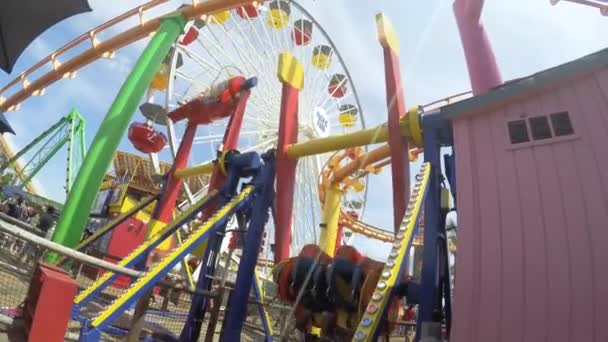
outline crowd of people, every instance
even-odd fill
[[[52,206],[42,206],[26,202],[23,197],[19,196],[5,199],[4,201],[0,202],[0,211],[13,218],[28,224],[36,228],[34,232],[46,238],[50,238],[53,232],[56,219],[56,209]]]

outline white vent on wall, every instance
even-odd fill
[[[528,123],[529,123],[533,139],[534,140],[540,140],[549,139],[553,137],[550,126],[549,121],[547,116],[535,116],[537,117],[532,117],[528,119]]]
[[[551,121],[553,127],[554,135],[559,136],[574,135],[574,129],[571,122],[570,117],[568,112],[561,112],[555,113],[550,115]]]
[[[510,144],[515,145],[538,141],[545,141],[553,138],[574,135],[575,133],[568,111],[565,111],[542,116],[535,116],[524,119],[514,120],[507,122]]]
[[[528,133],[527,125],[525,120],[517,120],[508,122],[509,133],[511,144],[516,144],[528,142],[530,141]]]

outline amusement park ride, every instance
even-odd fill
[[[483,1],[455,0],[454,11],[464,47],[474,97],[451,104],[455,97],[407,110],[404,102],[397,37],[387,18],[380,14],[376,18],[378,38],[384,53],[387,123],[377,127],[367,128],[346,68],[336,73],[331,60],[336,59],[344,66],[332,43],[321,28],[295,1],[252,2],[241,0],[195,2],[165,16],[145,21],[142,13],[164,1],[151,1],[78,39],[42,62],[52,63],[53,69],[0,103],[3,110],[15,109],[27,97],[98,58],[111,56],[118,48],[155,33],[125,82],[93,141],[72,187],[52,241],[80,250],[121,226],[145,208],[153,208],[146,219],[145,238],[117,264],[145,271],[109,303],[96,300],[120,275],[108,270],[91,285],[76,294],[70,318],[81,322],[80,341],[100,341],[103,332],[139,337],[150,295],[158,283],[190,254],[200,258],[196,289],[178,341],[198,341],[205,320],[218,322],[219,309],[210,302],[223,238],[228,222],[235,215],[243,243],[236,277],[222,321],[221,341],[240,341],[252,291],[267,340],[284,337],[287,327],[278,332],[270,320],[256,269],[264,232],[274,226],[274,277],[280,298],[292,306],[297,328],[307,334],[320,327],[319,338],[328,340],[376,341],[392,327],[395,311],[404,296],[409,304],[418,304],[416,340],[438,341],[442,339],[442,327],[455,341],[494,340],[506,332],[502,326],[483,324],[474,328],[467,320],[470,313],[483,322],[518,318],[518,309],[501,299],[514,285],[505,290],[496,283],[503,277],[524,278],[527,296],[550,296],[572,306],[573,313],[587,312],[573,302],[582,301],[592,307],[594,323],[577,322],[579,325],[552,340],[566,341],[576,334],[600,341],[606,336],[598,323],[607,308],[601,306],[608,297],[599,287],[606,278],[598,263],[608,252],[591,244],[608,243],[608,235],[599,228],[607,216],[600,198],[608,198],[608,188],[587,188],[577,204],[594,195],[597,200],[592,215],[564,199],[563,212],[579,212],[593,238],[570,247],[570,254],[589,248],[594,254],[580,263],[587,266],[571,273],[588,280],[591,290],[571,301],[564,300],[570,289],[551,288],[548,295],[540,289],[562,274],[530,259],[543,257],[547,264],[553,263],[548,257],[534,254],[545,247],[547,255],[561,250],[550,244],[566,243],[559,233],[539,236],[538,225],[523,221],[519,223],[531,238],[517,245],[498,230],[508,217],[530,217],[531,223],[540,215],[525,211],[537,202],[547,204],[537,210],[546,216],[559,206],[554,200],[566,196],[529,178],[519,175],[522,186],[536,187],[551,194],[516,208],[500,200],[515,190],[495,186],[488,174],[518,184],[504,163],[508,158],[527,170],[541,167],[524,147],[550,146],[553,135],[563,145],[582,151],[586,133],[582,123],[590,110],[572,107],[576,99],[552,101],[540,96],[542,105],[530,105],[529,101],[543,91],[594,76],[608,87],[607,52],[603,51],[523,80],[503,83],[480,17]],[[154,171],[163,187],[138,202],[120,209],[106,226],[79,242],[116,147],[128,129],[128,138],[141,153],[149,154],[153,166],[167,144],[170,146],[174,159],[170,169],[164,171],[156,164]],[[231,33],[242,29],[241,25],[260,25],[277,60],[270,73],[263,61],[269,58],[244,54],[241,48],[250,43],[249,36],[232,46],[249,68],[233,63],[229,54],[210,60],[193,46],[208,32],[230,34],[223,26],[235,23]],[[351,193],[365,194],[366,178],[391,164],[394,227],[391,232],[361,222],[365,196],[349,197]],[[315,223],[314,219],[297,221],[302,211],[302,179],[317,170],[315,190],[321,206],[311,208],[322,212],[318,244],[302,243],[292,252],[293,232],[303,228],[300,222]],[[460,297],[453,322],[445,218],[450,207],[448,197],[457,198],[462,228],[457,296]],[[491,160],[493,138],[473,114],[498,110],[501,118],[492,129],[509,132],[510,144],[502,162],[505,168],[494,167],[476,159],[475,151]],[[342,244],[343,229],[392,243],[386,262],[377,262]],[[142,24],[100,43],[95,36],[115,23],[138,15]],[[518,109],[504,129],[502,109],[520,106],[541,111],[549,117],[544,130],[536,126],[541,119],[527,118]],[[414,244],[423,244],[422,273],[417,281],[406,276],[408,259]],[[192,166],[193,148],[201,140],[213,147],[212,161]],[[311,66],[321,79],[322,99],[317,103],[306,96],[319,81],[307,74],[303,58],[311,57]],[[93,47],[62,64],[56,58],[77,44],[91,40]],[[521,333],[538,337],[538,329],[548,330],[556,320],[525,316],[539,324]],[[410,184],[409,163],[422,152],[425,158],[413,184]],[[133,326],[127,333],[112,324],[132,309]],[[194,191],[184,182],[191,177],[208,176],[208,185]],[[138,105],[146,121],[128,125]],[[484,209],[479,197],[497,205],[504,213]],[[190,224],[191,232],[182,239],[176,236],[182,226]],[[328,129],[336,119],[342,134],[331,134]],[[423,241],[414,241],[424,216]],[[46,263],[62,263],[57,255],[47,254]],[[605,9],[603,2],[575,1]],[[249,142],[249,129],[256,128],[259,136]],[[513,261],[529,253],[516,271]],[[104,304],[90,317],[91,303]],[[164,97],[165,104],[154,103],[155,92]],[[197,86],[194,79],[207,77],[205,87]],[[204,71],[197,76],[189,65],[196,65]],[[177,204],[186,198],[189,204],[183,210]],[[453,147],[451,156],[442,153],[442,148]],[[486,302],[497,303],[509,316]],[[317,44],[317,30],[326,44]],[[126,191],[109,187],[121,197]],[[367,145],[384,144],[368,152]],[[32,71],[27,71],[18,78],[23,81]],[[334,113],[322,109],[329,102]],[[265,117],[275,109],[279,117]],[[602,134],[594,133],[596,147]],[[512,268],[503,276],[503,264]],[[534,277],[530,269],[547,277]],[[526,316],[538,312],[522,309]],[[529,301],[549,305],[533,297]],[[474,136],[488,141],[473,142]],[[157,126],[166,126],[166,135]]]
[[[4,165],[0,165],[0,174],[5,174],[6,170],[11,170],[14,174],[13,184],[20,187],[24,187],[30,192],[36,194],[35,188],[31,181],[38,173],[56,154],[61,148],[67,144],[67,158],[65,192],[69,193],[72,184],[85,155],[85,120],[77,110],[73,109],[69,114],[62,118],[20,150],[17,154],[13,154],[11,149],[3,138],[0,142],[3,150],[8,159]],[[27,159],[23,166],[20,164],[23,159]]]

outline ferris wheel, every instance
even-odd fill
[[[336,47],[320,25],[307,11],[294,1],[276,0],[259,4],[254,3],[234,10],[226,10],[194,20],[186,26],[185,34],[176,42],[173,52],[163,63],[151,85],[149,100],[161,104],[164,99],[165,111],[171,111],[225,80],[236,76],[257,77],[258,83],[248,102],[239,140],[239,151],[263,151],[277,146],[281,93],[281,84],[276,75],[279,53],[289,52],[304,65],[305,73],[304,88],[301,92],[298,119],[299,142],[320,137],[356,131],[365,127],[365,120],[358,96],[347,68]],[[331,155],[327,154],[301,159],[298,164],[295,184],[292,251],[318,239],[322,210],[318,198],[318,176]],[[203,127],[198,132],[193,150],[191,164],[207,163],[214,159],[220,146],[228,118]],[[367,191],[367,177],[361,177],[352,187],[353,191],[346,193],[343,199],[343,207],[359,216],[363,215]],[[174,157],[178,140],[185,128],[169,123],[170,154]]]

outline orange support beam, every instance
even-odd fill
[[[340,182],[352,174],[356,171],[367,166],[390,157],[390,148],[388,144],[386,144],[363,155],[358,157],[350,163],[334,171],[331,183],[335,184]]]

